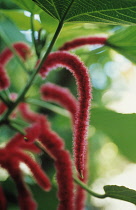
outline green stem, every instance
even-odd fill
[[[60,114],[66,117],[69,117],[70,116],[69,112],[59,107],[49,103],[45,102],[46,101],[30,98],[26,100],[27,103],[38,106],[44,108],[46,108],[58,114]]]
[[[1,94],[3,93],[0,93],[0,98],[4,103],[7,107],[11,107],[10,106],[12,102],[10,104],[9,98],[8,100],[4,98],[5,97]]]
[[[18,119],[11,119],[13,120],[10,119],[9,121],[12,125],[12,123],[17,125],[26,127],[29,126],[29,123],[23,121]]]
[[[78,179],[79,178],[74,177],[74,179],[75,183],[76,183],[82,187],[84,189],[90,194],[95,197],[99,198],[103,199],[101,198],[105,198],[108,196],[105,194],[99,194],[89,189],[88,186]]]
[[[95,197],[102,199],[107,197],[107,195],[105,194],[99,194],[89,189],[88,186],[78,179],[79,178],[73,177],[74,180],[76,184],[80,185],[83,189],[84,189],[90,194]],[[35,145],[45,153],[46,153],[46,152],[44,148],[44,147],[41,142],[37,141],[35,141]]]
[[[39,59],[40,55],[38,51],[36,41],[34,32],[35,32],[34,28],[34,24],[33,19],[34,21],[34,16],[31,12],[31,19],[30,17],[31,25],[32,37],[32,41],[34,45],[35,51],[36,54]]]
[[[26,73],[29,74],[28,70],[27,69],[22,61],[16,51],[11,45],[11,44],[8,39],[6,33],[4,31],[0,30],[0,34],[3,41],[5,42],[6,46],[8,46],[8,47],[13,53],[16,59]]]
[[[9,123],[8,126],[14,130],[22,134],[22,135],[26,135],[25,131],[19,126],[18,125],[13,123]]]
[[[44,56],[39,65],[35,71],[34,70],[28,82],[20,94],[15,102],[1,118],[0,120],[0,124],[5,121],[12,112],[15,109],[19,102],[23,100],[25,95],[31,86],[35,77],[41,68],[45,61],[48,55],[52,49],[53,46],[63,26],[63,21],[60,21],[60,22],[57,28],[53,38]]]

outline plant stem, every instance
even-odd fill
[[[43,108],[46,108],[58,114],[60,114],[66,117],[69,117],[70,116],[69,112],[59,107],[52,104],[46,102],[42,100],[30,98],[25,101],[28,103],[34,105],[39,106]]]
[[[34,28],[34,24],[33,19],[34,21],[34,17],[33,13],[31,13],[30,22],[31,20],[31,25],[32,37],[32,41],[34,45],[36,56],[37,54],[37,58],[41,57],[40,56],[39,52],[38,51],[36,41],[34,32],[35,32]]]
[[[78,179],[79,178],[74,177],[73,178],[75,182],[76,183],[82,187],[84,189],[90,194],[95,197],[100,198],[102,199],[107,197],[107,195],[105,194],[99,194],[89,189],[88,186]],[[38,141],[35,141],[35,145],[45,153],[46,153],[46,149],[45,151],[44,146],[41,145],[43,144]]]
[[[63,21],[59,21],[61,22],[59,23],[53,38],[47,50],[40,63],[38,67],[36,67],[38,68],[34,70],[28,82],[20,94],[17,99],[7,112],[1,117],[0,122],[0,123],[4,122],[16,107],[17,106],[19,102],[23,100],[25,95],[31,86],[35,77],[41,68],[47,57],[50,52],[51,51],[54,44],[63,26]]]
[[[4,102],[4,103],[8,108],[10,105],[10,104],[8,100],[6,100],[3,96],[1,92],[0,95],[0,100],[1,98],[2,102]]]
[[[12,119],[11,121],[11,119],[8,121],[12,124],[13,123],[17,125],[26,127],[29,126],[29,123],[26,122],[18,119]]]
[[[17,126],[17,125],[13,123],[9,123],[9,125],[8,126],[18,132],[22,134],[22,135],[26,135],[25,131],[21,128],[23,127]]]
[[[79,178],[74,177],[74,179],[75,183],[76,183],[82,187],[84,189],[90,194],[95,197],[99,198],[103,199],[101,198],[105,198],[108,196],[105,194],[100,194],[96,193],[88,188],[88,186],[83,183],[83,182],[78,179]]]
[[[1,37],[4,42],[5,42],[6,46],[8,46],[8,47],[13,53],[16,59],[26,73],[29,74],[28,70],[27,69],[22,61],[16,51],[11,45],[11,44],[8,39],[7,36],[4,31],[0,30]]]

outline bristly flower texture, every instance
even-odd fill
[[[64,43],[64,45],[58,49],[61,51],[64,51],[65,49],[65,51],[74,49],[80,47],[84,46],[85,45],[97,45],[95,44],[105,45],[106,43],[107,38],[105,37],[85,37],[81,38],[78,38],[68,42]]]
[[[83,64],[76,56],[64,51],[60,52],[56,52],[50,54],[40,70],[40,74],[44,77],[45,76],[47,76],[48,72],[53,69],[59,67],[64,67],[70,70],[74,76],[76,80],[78,89],[78,97],[79,105],[76,114],[76,119],[74,127],[74,153],[75,163],[77,170],[81,176],[83,175],[84,171],[84,161],[86,153],[86,148],[87,142],[86,137],[87,139],[87,131],[89,123],[89,109],[91,101],[91,89],[89,73],[87,69]]]
[[[75,120],[76,112],[78,104],[77,100],[75,98],[70,92],[67,88],[63,88],[57,85],[51,83],[47,83],[43,85],[42,84],[41,90],[42,98],[46,101],[51,101],[57,103],[61,106],[63,107],[70,112],[74,122]]]
[[[23,141],[23,135],[19,134],[16,134],[9,142],[5,147],[0,149],[0,165],[1,167],[6,169],[15,182],[18,192],[18,199],[21,210],[36,210],[37,206],[34,200],[33,199],[31,194],[29,190],[25,184],[23,180],[22,173],[20,169],[20,163],[23,162],[29,167],[34,177],[37,182],[41,187],[42,188],[47,191],[49,190],[51,186],[50,182],[48,178],[43,172],[39,165],[28,155],[21,149],[25,149],[31,151],[38,152],[38,151],[35,145],[28,144]],[[26,129],[27,135],[27,136],[31,136],[34,140],[37,136],[34,131],[36,129],[35,125],[31,127]],[[3,199],[2,200],[0,205],[2,205]],[[7,208],[3,209],[4,210]]]
[[[72,164],[69,152],[64,149],[64,145],[63,141],[56,133],[51,130],[50,125],[47,120],[43,115],[37,114],[29,110],[26,104],[25,105],[24,103],[20,105],[20,110],[24,118],[29,122],[37,121],[40,125],[40,133],[38,139],[40,141],[47,152],[54,160],[57,173],[57,178],[59,190],[58,193],[58,197],[60,202],[58,208],[58,210],[69,210],[69,209],[73,210],[74,208],[73,192],[74,184],[73,186],[72,168]]]
[[[85,203],[85,191],[79,186],[73,184],[72,160],[71,157],[66,149],[62,138],[52,130],[50,124],[44,115],[31,111],[26,103],[21,102],[16,110],[21,116],[23,120],[27,121],[30,125],[25,128],[26,135],[25,136],[26,141],[24,141],[24,137],[22,134],[18,133],[7,143],[5,147],[0,149],[0,166],[6,169],[14,181],[18,191],[18,201],[21,210],[37,210],[37,205],[23,179],[23,175],[20,166],[21,162],[25,163],[29,168],[38,184],[42,188],[47,191],[52,187],[50,181],[39,165],[25,152],[25,150],[36,153],[37,155],[42,151],[33,143],[36,141],[40,142],[41,147],[53,158],[56,171],[56,176],[58,187],[58,197],[59,201],[58,210],[83,210]],[[94,37],[87,37],[85,38],[79,38],[66,43],[56,52],[49,54],[40,71],[41,77],[46,77],[49,71],[58,67],[64,67],[72,73],[76,80],[78,95],[78,100],[73,96],[67,88],[63,88],[53,84],[49,83],[42,85],[40,90],[42,99],[47,101],[51,101],[57,103],[71,113],[73,129],[74,159],[78,174],[78,178],[85,183],[87,182],[88,173],[87,172],[87,134],[89,122],[89,110],[92,96],[91,95],[91,86],[89,73],[87,69],[77,56],[71,54],[65,51],[70,50],[84,45],[101,44],[101,45],[106,44],[106,38]],[[10,49],[6,48],[0,55],[0,90],[3,90],[9,87],[10,81],[6,73],[6,65],[14,55]],[[28,45],[21,42],[13,44],[13,47],[21,58],[21,59],[25,61],[31,53]],[[7,204],[2,188],[0,186],[0,209],[6,210]],[[0,104],[0,115],[4,113],[8,108],[2,101]],[[76,190],[74,194],[74,187],[76,186]]]
[[[10,82],[8,76],[6,72],[6,65],[14,55],[12,51],[8,48],[4,49],[0,55],[0,90],[3,90],[8,88],[10,84]],[[14,42],[13,47],[21,58],[24,60],[26,60],[29,55],[30,57],[30,49],[28,45],[22,42],[18,42],[20,43],[15,43]]]
[[[42,97],[44,100],[49,101],[56,103],[57,103],[68,110],[71,114],[73,121],[73,125],[74,125],[76,118],[75,119],[76,113],[76,111],[78,107],[78,103],[74,96],[73,96],[67,88],[63,88],[57,85],[55,85],[51,83],[47,83],[41,87],[41,91]],[[81,187],[80,186],[76,186],[74,198],[74,206],[75,210],[83,210],[83,209],[85,205],[86,198],[86,194],[85,190]],[[82,178],[79,176],[78,175],[79,179],[85,183],[87,183],[88,174],[87,161],[87,156],[86,154],[85,163],[85,167],[83,177],[85,178]]]

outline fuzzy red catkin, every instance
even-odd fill
[[[58,210],[72,210],[73,208],[73,199],[74,195],[72,190],[70,189],[73,189],[73,184],[72,171],[72,167],[70,158],[70,154],[67,151],[63,150],[58,150],[60,151],[56,152],[56,158],[55,165],[57,172],[57,179],[59,187],[58,194],[59,199],[60,197],[60,202]]]
[[[58,208],[58,210],[72,210],[74,209],[73,198],[73,193],[74,185],[73,187],[72,168],[72,164],[69,153],[67,151],[60,147],[58,147],[59,139],[61,142],[61,140],[53,131],[49,130],[48,131],[46,126],[45,134],[42,134],[39,139],[45,147],[48,152],[53,158],[55,161],[55,165],[57,172],[57,179],[59,191],[58,192],[58,197],[60,202]]]
[[[24,181],[23,180],[21,170],[20,170],[18,162],[13,162],[14,160],[14,158],[11,162],[11,166],[9,163],[8,171],[15,183],[18,191],[18,197],[19,205],[21,210],[35,210],[37,209],[37,205],[35,201],[34,201],[31,193],[27,187]]]
[[[65,42],[63,46],[59,48],[60,51],[67,50],[65,51],[70,50],[80,47],[81,47],[85,45],[97,45],[95,44],[105,45],[106,43],[107,38],[105,37],[85,37],[81,38],[78,38],[71,41]]]
[[[85,207],[86,196],[86,192],[80,185],[76,185],[75,198],[75,203],[74,201],[75,207],[75,209],[73,210],[83,210]],[[87,158],[88,158],[86,154],[85,161],[85,169],[83,174],[83,178],[82,179],[79,175],[78,177],[82,182],[87,183],[88,177],[88,168],[87,161],[88,163]]]
[[[52,101],[57,103],[68,110],[71,114],[74,122],[77,106],[78,104],[76,99],[75,98],[70,92],[67,88],[63,88],[57,85],[51,83],[47,83],[43,85],[42,86],[41,88],[42,98],[47,101]]]
[[[29,107],[26,103],[22,103],[18,105],[20,106],[18,108],[21,113],[21,114],[25,120],[26,119],[28,122],[32,122],[32,123],[36,121],[36,123],[39,118],[40,114],[38,114],[34,112],[32,112],[29,108]]]
[[[10,84],[9,79],[3,66],[0,64],[0,90],[3,90],[8,88]]]
[[[31,111],[27,105],[28,104],[22,103],[21,103],[19,108],[22,115],[27,121],[31,122],[35,121],[39,122],[40,128],[40,130],[41,134],[40,135],[41,137],[44,132],[44,139],[46,135],[46,139],[50,139],[50,141],[48,143],[55,147],[59,149],[64,148],[64,144],[62,139],[54,132],[50,129],[50,124],[46,118],[46,117],[40,114],[35,113]]]
[[[7,202],[3,191],[1,185],[0,187],[0,209],[2,210],[6,210],[7,208]]]
[[[35,145],[33,143],[38,136],[39,135],[37,131],[38,128],[39,131],[39,126],[37,127],[37,123],[34,123],[30,128],[29,126],[26,130],[26,134],[27,132],[26,136],[29,141],[29,144],[28,142],[24,140],[24,135],[23,135],[19,133],[17,134],[7,143],[6,148],[10,149],[19,147],[19,148],[27,150],[38,153],[40,152],[40,149]]]
[[[47,191],[49,191],[51,187],[51,185],[50,181],[46,175],[47,174],[43,173],[42,169],[40,167],[31,157],[24,153],[20,150],[17,150],[15,153],[19,161],[20,160],[22,162],[24,162],[30,169],[33,175],[37,182],[41,187],[42,188]]]
[[[26,104],[23,104],[20,106],[23,117],[25,117],[25,119],[31,122],[32,121],[40,121],[41,129],[40,128],[41,133],[39,136],[39,140],[43,145],[51,157],[55,160],[55,164],[57,169],[58,185],[59,191],[59,199],[60,203],[58,207],[59,210],[65,210],[66,208],[69,209],[73,210],[73,187],[72,168],[72,163],[70,159],[70,156],[67,151],[64,150],[64,145],[63,141],[56,133],[51,130],[50,125],[46,118],[42,115],[31,112]],[[63,170],[62,168],[61,160],[63,157],[64,161],[63,159]],[[67,172],[68,173],[64,174],[65,173],[64,168],[67,168]],[[62,169],[60,172],[59,169],[59,164],[61,165],[60,168]],[[61,157],[60,156],[61,153],[64,153]],[[60,181],[62,180],[66,180],[64,182]],[[65,157],[66,155],[67,157],[66,159]],[[68,187],[71,186],[70,188]],[[65,188],[65,193],[64,191]],[[58,165],[58,169],[57,167]]]
[[[0,102],[0,115],[4,113],[6,111],[7,107],[3,102]]]
[[[75,117],[78,103],[77,102],[77,101],[67,88],[63,88],[57,85],[49,83],[45,83],[41,88],[41,92],[43,97],[46,101],[52,101],[58,103],[69,111],[70,111],[71,115],[72,115],[73,121],[74,122]],[[85,203],[86,197],[86,193],[85,191],[81,186],[77,185],[76,184],[75,199],[75,210],[83,210]],[[84,175],[83,173],[84,178],[82,179],[81,180],[80,175],[78,178],[85,183],[87,182],[87,158],[85,161],[86,165],[85,163]]]
[[[23,60],[26,60],[28,56],[29,56],[31,52],[30,53],[30,48],[27,44],[22,42],[17,42],[19,43],[15,43],[14,42],[13,47],[17,52]],[[8,48],[6,48],[1,52],[0,57],[0,64],[2,65],[6,65],[10,60],[13,56],[13,52]]]
[[[70,70],[73,74],[76,79],[78,90],[79,102],[79,106],[77,111],[75,124],[74,133],[74,152],[75,164],[77,169],[80,175],[81,174],[82,176],[84,169],[84,157],[85,157],[87,141],[86,142],[87,133],[89,122],[89,110],[91,99],[91,89],[89,73],[87,69],[84,65],[76,56],[64,51],[60,52],[56,52],[50,54],[40,70],[40,74],[44,77],[49,73],[49,71],[55,68],[60,67],[64,67]]]

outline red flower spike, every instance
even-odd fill
[[[47,141],[49,145],[50,148],[50,144],[52,148],[54,146],[55,148],[62,149],[64,146],[63,140],[54,132],[50,129],[50,125],[48,121],[45,116],[41,115],[42,114],[37,114],[29,110],[29,108],[26,103],[21,103],[19,107],[20,110],[23,117],[30,122],[37,121],[39,123],[41,135],[40,133],[39,138],[43,139],[41,137],[42,135],[44,140],[46,136]],[[49,138],[49,143],[48,141]],[[55,144],[54,142],[55,140]]]
[[[25,103],[21,103],[18,108],[19,108],[20,111],[22,116],[24,116],[22,117],[28,121],[28,122],[32,122],[32,123],[38,120],[38,119],[40,115],[40,114],[35,113],[30,110],[28,105]]]
[[[37,206],[33,199],[31,194],[27,188],[22,178],[22,176],[21,172],[19,168],[19,160],[17,156],[16,155],[16,150],[8,151],[7,147],[2,149],[0,149],[0,163],[1,167],[5,168],[13,179],[14,180],[17,187],[19,196],[18,195],[19,204],[21,208],[21,210],[36,210],[36,206]],[[5,210],[4,208],[3,210]]]
[[[0,115],[4,113],[6,111],[7,107],[3,102],[0,102]]]
[[[105,45],[106,43],[107,38],[105,37],[85,37],[83,38],[78,38],[71,41],[67,42],[61,47],[58,49],[61,51],[65,50],[66,51],[71,50],[76,48],[81,47],[85,45],[97,45],[95,44]]]
[[[82,175],[84,170],[84,159],[86,151],[86,147],[87,143],[86,138],[87,134],[87,130],[89,123],[89,108],[91,100],[91,91],[89,74],[86,68],[80,60],[74,55],[72,55],[67,52],[61,51],[63,52],[58,52],[52,53],[50,54],[42,67],[40,71],[41,76],[46,76],[50,70],[51,70],[58,67],[64,67],[68,69],[72,72],[76,79],[78,88],[79,100],[79,105],[76,116],[76,119],[74,131],[74,150],[75,164],[78,171],[80,175]]]
[[[3,66],[0,64],[0,90],[3,90],[8,88],[10,84],[9,79]]]
[[[67,88],[63,88],[54,84],[48,83],[47,83],[41,87],[41,92],[43,96],[43,100],[44,99],[47,101],[52,101],[58,103],[69,111],[70,111],[71,115],[72,115],[73,121],[74,122],[75,117],[78,103],[77,102],[77,101]],[[78,185],[76,186],[75,199],[75,210],[81,210],[84,208],[86,197],[86,193],[84,189]],[[83,173],[84,178],[83,179],[79,176],[78,178],[85,183],[87,182],[87,164],[85,164],[84,175]],[[87,163],[87,160],[85,160],[85,163]],[[61,183],[63,179],[61,177]],[[67,206],[66,204],[65,206]],[[58,180],[59,182],[59,179]]]
[[[0,209],[2,210],[6,210],[7,208],[7,204],[5,196],[1,186],[0,187]]]
[[[49,191],[51,187],[51,186],[50,182],[48,178],[36,162],[34,161],[33,160],[31,157],[24,153],[20,150],[17,150],[15,153],[19,161],[24,162],[30,169],[33,175],[37,182],[41,187],[42,188],[47,191]]]
[[[81,187],[82,186],[76,185],[75,200],[75,210],[83,210],[85,207],[86,195],[86,191]],[[87,171],[88,173],[87,162],[87,156],[85,159],[85,169],[83,175],[83,180],[79,175],[78,177],[82,182],[87,183],[88,178],[88,174]]]
[[[38,153],[40,152],[40,149],[32,143],[36,140],[37,136],[38,138],[39,133],[37,133],[37,123],[36,123],[31,126],[33,127],[29,127],[26,129],[26,133],[27,133],[26,137],[28,141],[28,142],[24,140],[24,135],[20,134],[17,134],[7,143],[6,148],[10,149],[15,148],[19,148],[27,150]]]
[[[33,199],[31,193],[24,182],[22,176],[21,172],[17,163],[17,167],[14,167],[15,163],[13,162],[11,162],[11,166],[12,167],[8,168],[8,171],[15,183],[18,191],[18,197],[19,205],[21,210],[35,210],[37,209],[37,205]]]
[[[73,187],[72,169],[72,167],[69,153],[67,151],[63,150],[58,150],[58,152],[56,152],[56,158],[55,165],[57,172],[57,179],[59,188],[58,195],[60,202],[58,209],[59,210],[72,210],[73,208],[73,196],[74,198],[73,191],[70,189],[73,189],[74,185]]]
[[[58,197],[60,202],[58,208],[58,210],[72,210],[74,209],[73,200],[73,191],[74,185],[73,187],[72,168],[72,163],[70,159],[70,155],[69,155],[68,151],[64,150],[63,148],[59,148],[58,144],[59,142],[59,136],[57,137],[57,133],[55,138],[53,138],[53,136],[54,132],[50,130],[46,130],[44,134],[41,135],[39,140],[40,140],[45,147],[48,153],[52,156],[55,161],[55,165],[57,172],[57,179],[59,191],[58,192]]]
[[[14,42],[13,47],[17,52],[23,60],[26,60],[29,55],[31,54],[30,49],[30,48],[27,44],[22,42],[17,42],[19,43],[15,43]],[[13,56],[14,55],[12,51],[8,48],[5,48],[0,55],[0,64],[2,65],[6,65],[10,60]]]
[[[76,99],[75,98],[70,92],[67,88],[63,88],[57,85],[49,83],[44,84],[46,85],[42,85],[41,90],[42,95],[43,99],[45,99],[47,101],[52,101],[57,103],[66,109],[71,113],[73,120],[74,122],[76,112],[77,110],[77,104],[78,104]]]
[[[23,116],[30,122],[34,120],[35,121],[39,121],[41,126],[41,130],[40,128],[41,133],[39,136],[39,140],[43,145],[49,154],[55,161],[55,165],[57,169],[57,175],[59,191],[59,197],[60,203],[58,208],[59,210],[63,210],[68,209],[73,210],[73,187],[72,168],[72,163],[70,159],[70,156],[67,151],[64,150],[64,145],[63,141],[56,133],[51,130],[50,125],[46,118],[42,115],[33,113],[33,112],[29,110],[27,105],[25,104],[21,104],[20,109]],[[68,169],[65,173],[64,169]],[[65,188],[65,192],[63,194],[63,192]],[[65,181],[60,181],[63,180]]]
[[[56,159],[56,151],[60,150],[64,148],[64,144],[62,139],[54,132],[45,128],[44,131],[45,132],[41,134],[39,138],[39,139],[45,147],[50,156],[54,159]]]

